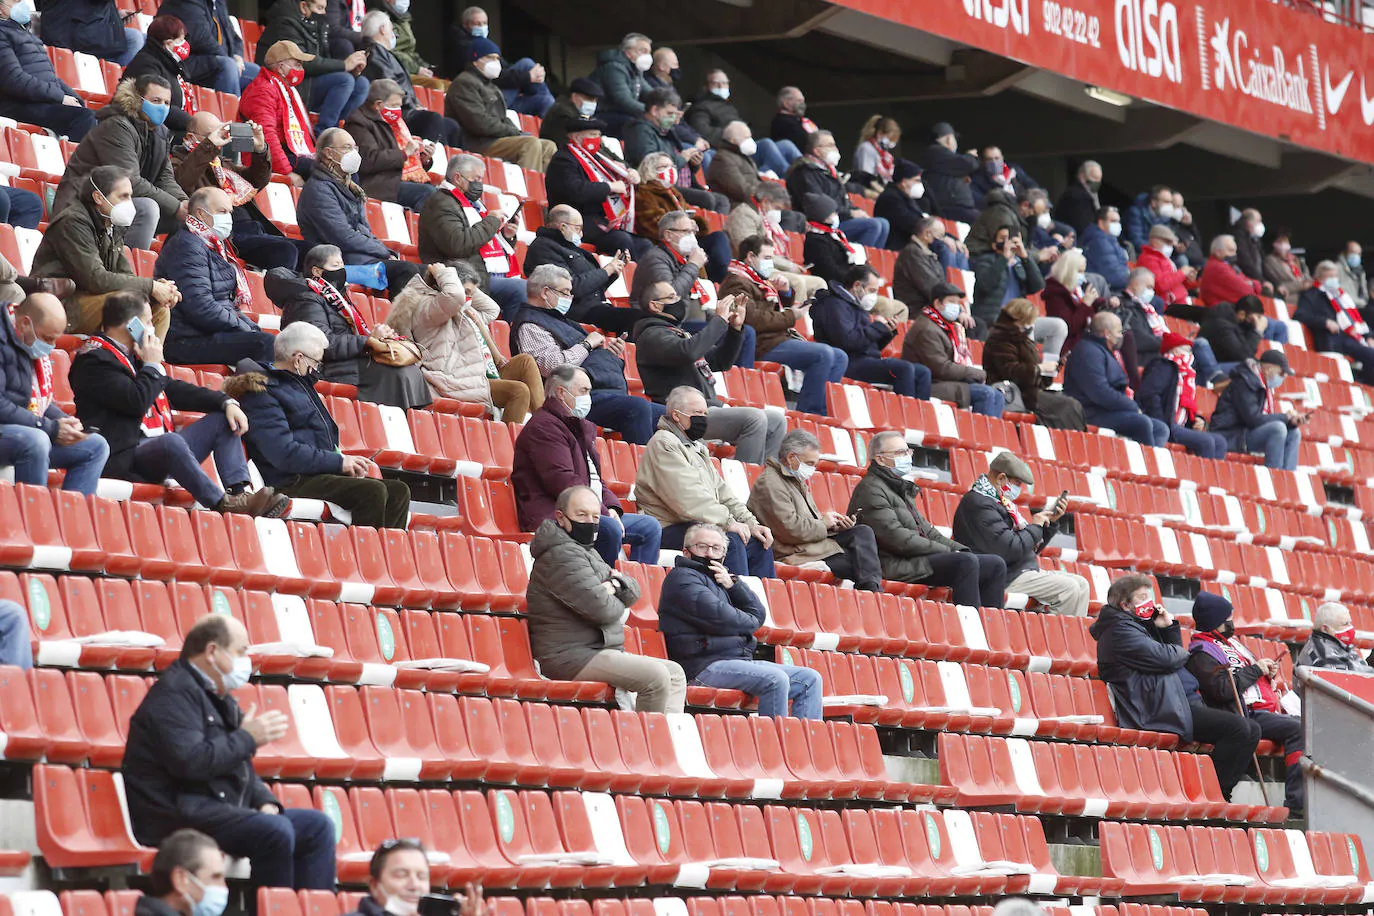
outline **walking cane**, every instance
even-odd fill
[[[1264,779],[1257,753],[1252,752],[1252,760],[1257,777],[1261,793],[1266,807],[1271,807],[1265,786]],[[1239,715],[1243,718],[1247,718],[1234,678],[1228,665],[1227,671],[1228,682],[1232,688],[1233,695]]]

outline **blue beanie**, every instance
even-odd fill
[[[499,46],[492,41],[486,38],[477,38],[472,40],[470,47],[471,55],[471,60],[475,61],[489,55],[495,54],[499,55],[500,51]]]
[[[1215,594],[1201,591],[1193,603],[1192,614],[1196,630],[1203,632],[1216,631],[1231,615],[1233,610],[1232,605],[1227,599]]]

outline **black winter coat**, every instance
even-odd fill
[[[189,662],[178,660],[162,673],[130,720],[122,770],[133,833],[140,843],[154,846],[177,829],[190,826],[209,833],[257,815],[260,806],[279,803],[253,770],[252,760],[257,748],[253,738],[240,727],[244,716],[232,696],[218,696]]]
[[[707,90],[693,100],[685,115],[685,121],[713,147],[717,148],[723,145],[723,129],[733,121],[745,121],[736,105],[730,99],[721,99]]]
[[[728,591],[718,583],[704,563],[681,555],[664,580],[658,607],[659,627],[664,636],[668,657],[681,665],[689,682],[713,662],[724,660],[748,660],[753,658],[757,642],[752,634],[765,623],[766,613],[750,586],[737,577]]]
[[[795,145],[798,151],[804,154],[809,133],[804,126],[802,116],[779,111],[775,114],[770,126],[770,137],[776,141],[789,140]]]
[[[942,208],[959,207],[972,209],[976,207],[970,178],[980,167],[978,159],[972,155],[952,151],[938,143],[931,143],[923,152],[920,163],[924,171],[923,179],[928,192]]]
[[[786,188],[795,206],[800,207],[807,193],[814,193],[829,198],[835,202],[838,216],[842,221],[847,220],[856,215],[843,183],[828,170],[824,165],[804,156],[793,163],[788,170],[785,181]]]
[[[1010,515],[998,501],[970,489],[960,500],[952,522],[952,538],[976,553],[996,555],[1006,562],[1006,579],[1009,583],[1023,573],[1039,569],[1037,556],[1053,536],[1057,526],[1053,523],[1042,525],[1030,523],[1018,530],[1014,527]]]
[[[298,3],[282,0],[271,9],[270,19],[256,46],[255,62],[263,67],[267,50],[278,41],[287,40],[294,42],[302,51],[315,56],[312,60],[302,62],[305,76],[297,90],[303,100],[309,105],[313,85],[312,78],[327,73],[344,72],[344,61],[330,56],[330,27],[324,17],[307,21],[300,15]]]
[[[871,462],[866,473],[855,487],[846,512],[872,529],[877,543],[884,579],[912,583],[920,582],[933,572],[929,556],[968,550],[965,545],[945,536],[924,517],[916,506],[921,490],[912,482],[904,479],[891,469]]]
[[[579,321],[587,309],[605,304],[605,292],[615,279],[603,270],[593,255],[566,240],[559,230],[541,226],[536,232],[536,237],[528,247],[522,268],[526,275],[542,264],[553,264],[567,269],[572,277],[573,303],[567,316]]]
[[[1172,427],[1176,425],[1173,411],[1177,392],[1179,371],[1176,365],[1167,359],[1157,358],[1148,364],[1142,373],[1140,385],[1135,392],[1135,399],[1142,413],[1151,418],[1159,420]]]
[[[225,0],[164,0],[159,7],[159,14],[177,16],[186,27],[186,39],[191,46],[191,56],[182,64],[190,79],[198,83],[212,79],[220,71],[220,58],[244,55],[244,46],[233,25]]]
[[[403,116],[408,117],[419,108],[418,102],[410,75],[401,61],[387,48],[370,39],[364,39],[359,49],[368,51],[368,62],[362,73],[371,83],[383,79],[391,79],[400,85],[403,95],[402,106]]]
[[[719,406],[712,379],[699,370],[698,365],[703,360],[711,371],[725,371],[735,363],[742,341],[742,334],[719,315],[712,316],[704,328],[694,333],[685,331],[675,322],[664,316],[655,314],[636,322],[633,331],[637,359],[646,397],[662,404],[673,389],[680,386],[694,387],[701,392],[709,405]]]
[[[812,310],[812,320],[815,340],[845,351],[851,360],[868,357],[879,358],[882,350],[896,333],[883,322],[877,322],[856,303],[851,295],[836,283],[815,293]]]
[[[1230,383],[1219,398],[1208,429],[1224,436],[1231,451],[1239,451],[1242,437],[1246,431],[1270,421],[1271,417],[1263,412],[1267,401],[1264,381],[1259,370],[1260,363],[1250,358],[1236,366],[1229,375]]]
[[[826,233],[809,231],[804,235],[803,250],[803,261],[811,265],[810,274],[823,278],[828,283],[842,283],[844,273],[850,266],[846,249],[838,240]]]
[[[76,92],[57,77],[42,40],[26,28],[13,20],[7,18],[0,21],[0,72],[6,76],[0,84],[0,102],[32,104],[36,103],[61,104],[65,96],[77,97]]]
[[[1099,206],[1092,194],[1080,181],[1075,180],[1064,191],[1054,209],[1055,219],[1071,226],[1080,237],[1087,226],[1096,222],[1097,218],[1096,212]]]
[[[130,480],[143,480],[133,469],[135,447],[142,441],[142,419],[159,394],[165,392],[173,409],[208,413],[222,410],[227,397],[222,393],[171,378],[157,367],[146,365],[129,353],[135,371],[131,374],[113,354],[93,342],[87,344],[72,362],[69,378],[75,399],[77,416],[86,427],[98,427],[109,445],[110,453],[102,476]]]
[[[44,0],[38,5],[42,15],[43,42],[48,45],[84,52],[105,59],[113,59],[124,54],[127,48],[127,40],[120,10],[112,0]]]
[[[1230,303],[1219,303],[1207,309],[1206,319],[1202,322],[1197,336],[1208,340],[1217,362],[1241,362],[1255,357],[1263,335],[1250,324],[1241,326],[1236,320],[1234,306]]]
[[[1188,653],[1183,649],[1179,624],[1175,621],[1169,628],[1161,629],[1116,606],[1106,604],[1088,630],[1097,642],[1097,658],[1099,674],[1109,687],[1120,727],[1177,734],[1185,741],[1192,741],[1193,723],[1187,688],[1181,675],[1188,661]]]
[[[595,226],[604,231],[608,222],[602,205],[610,195],[609,185],[605,182],[592,182],[579,163],[564,145],[560,147],[551,159],[545,174],[545,183],[549,206],[565,204],[577,209],[583,215],[584,227]]]
[[[161,43],[148,41],[130,62],[122,76],[123,80],[150,74],[161,76],[169,81],[171,98],[168,116],[164,123],[171,132],[179,135],[186,130],[190,118],[185,109],[185,98],[178,77],[192,79],[184,64],[168,52]]]
[[[326,334],[328,341],[321,374],[324,379],[345,384],[358,384],[360,367],[358,358],[364,355],[367,336],[356,332],[342,312],[334,308],[310,288],[304,278],[283,268],[274,268],[265,275],[264,288],[275,305],[282,311],[281,328],[297,321],[304,321],[318,328]]]
[[[56,403],[51,403],[41,417],[28,410],[32,395],[33,375],[33,360],[19,345],[14,325],[6,314],[0,313],[0,425],[16,425],[43,429],[55,443],[58,430],[58,420],[66,415]]]
[[[938,215],[938,207],[928,193],[919,200],[912,198],[897,185],[896,181],[886,185],[876,200],[874,213],[875,217],[884,218],[889,221],[890,229],[886,245],[889,250],[900,251],[911,242],[917,222],[929,214],[922,209],[923,205],[931,206],[930,215]]]
[[[366,203],[323,169],[316,167],[303,190],[297,204],[298,223],[304,239],[309,245],[330,244],[340,248],[346,264],[365,264],[393,258],[392,252],[372,233],[366,212]]]
[[[238,399],[250,425],[244,440],[248,455],[259,469],[265,484],[275,487],[295,479],[296,475],[341,474],[343,456],[338,450],[338,428],[315,389],[307,379],[293,373],[245,360],[238,365],[238,374],[226,380],[226,393]]]
[[[1331,350],[1330,343],[1332,339],[1346,336],[1342,330],[1331,334],[1326,327],[1326,321],[1336,319],[1336,312],[1329,298],[1323,289],[1314,286],[1306,289],[1300,294],[1292,317],[1305,326],[1312,335],[1315,347],[1318,351]],[[1246,358],[1254,355],[1253,350]]]

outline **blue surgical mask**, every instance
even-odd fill
[[[1281,375],[1278,376],[1266,377],[1266,383],[1268,388],[1273,389],[1277,389],[1282,385],[1284,377]]]
[[[26,25],[30,22],[33,9],[29,0],[22,0],[22,2],[16,4],[11,8],[9,18],[21,26]]]
[[[590,394],[576,396],[574,405],[570,409],[570,413],[573,417],[580,418],[584,418],[588,415],[592,405],[592,400]]]
[[[573,301],[572,297],[563,296],[559,296],[556,300],[554,308],[560,315],[566,315],[570,309]]]
[[[579,104],[579,112],[583,118],[590,118],[596,113],[597,107],[597,101],[585,101]]]
[[[141,108],[146,117],[155,125],[162,125],[165,121],[169,113],[170,107],[168,104],[159,104],[143,99]]]
[[[1020,483],[1009,482],[1002,487],[1004,492],[1008,498],[1014,501],[1021,495],[1022,487]]]
[[[1346,263],[1352,268],[1360,268],[1362,261],[1362,254],[1346,254]]]
[[[229,891],[227,886],[206,886],[193,876],[188,876],[203,892],[201,900],[193,903],[192,908],[192,916],[220,916],[226,908],[229,897]]]
[[[222,241],[228,240],[232,233],[233,227],[233,218],[232,213],[217,213],[212,215],[212,223],[211,228],[215,235]]]
[[[489,34],[489,25],[483,25],[481,26],[474,26],[469,30],[470,34],[473,38],[487,38]]]
[[[410,0],[393,0],[393,9],[398,14],[403,14],[407,13],[411,5]]]
[[[908,453],[904,453],[895,457],[893,468],[894,472],[900,476],[904,476],[912,471],[913,465],[912,456]]]

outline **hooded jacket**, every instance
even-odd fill
[[[963,551],[968,547],[943,535],[921,513],[915,504],[920,488],[887,467],[872,462],[854,490],[846,513],[874,530],[884,579],[912,583],[920,582],[932,573],[928,556]]]
[[[832,538],[808,484],[786,469],[774,458],[770,458],[751,490],[748,508],[774,535],[773,553],[777,561],[794,565],[817,561],[843,553],[842,547]]]
[[[83,195],[57,214],[49,224],[35,253],[30,275],[37,278],[64,277],[74,280],[77,294],[102,293],[125,289],[135,290],[151,298],[153,279],[136,276],[123,250],[124,229],[115,227],[97,211],[90,195]]]
[[[641,592],[633,579],[612,570],[592,547],[581,546],[551,518],[540,525],[529,547],[533,560],[527,591],[527,609],[532,655],[546,678],[571,681],[599,651],[624,649],[624,622],[629,607],[637,601]],[[602,584],[612,583],[614,592],[608,595]]]
[[[247,453],[258,468],[266,485],[277,486],[292,481],[299,475],[341,474],[343,464],[337,426],[309,380],[294,373],[250,361],[239,363],[238,373],[226,379],[223,393],[238,400],[249,421],[249,429],[243,438]]]
[[[737,521],[752,526],[759,523],[743,502],[738,499],[713,464],[704,443],[690,442],[683,431],[665,415],[658,421],[658,430],[650,439],[637,467],[635,491],[639,511],[654,517],[664,526],[681,523],[709,522],[723,527]]]
[[[1235,367],[1229,375],[1230,383],[1218,399],[1208,430],[1225,436],[1230,451],[1239,451],[1245,432],[1272,420],[1271,416],[1264,413],[1266,398],[1265,383],[1257,360],[1248,359]]]
[[[399,333],[411,338],[423,348],[422,372],[434,395],[471,403],[480,403],[490,408],[493,404],[482,351],[482,341],[472,323],[461,315],[467,297],[456,272],[441,273],[440,288],[435,289],[427,283],[427,272],[414,276],[392,301],[388,324]],[[488,326],[500,316],[498,305],[487,296],[479,293],[472,298],[471,306],[478,316],[477,320]],[[501,354],[492,354],[499,365]]]
[[[751,660],[757,643],[753,634],[766,621],[766,612],[749,585],[738,577],[734,577],[732,586],[727,590],[717,582],[706,564],[683,555],[677,558],[674,568],[665,576],[658,605],[659,630],[663,633],[668,657],[679,664],[690,681],[712,663],[724,660]]]
[[[646,396],[661,404],[675,387],[690,386],[701,392],[708,405],[720,406],[715,394],[713,379],[704,375],[698,366],[703,360],[712,372],[724,372],[735,363],[742,341],[742,334],[719,315],[713,315],[702,329],[696,332],[688,332],[674,319],[658,312],[646,316],[635,324],[632,336],[636,346],[636,360]]]
[[[590,486],[589,461],[597,469],[603,515],[621,507],[620,501],[605,483],[596,444],[597,428],[590,421],[573,416],[557,395],[551,395],[533,412],[515,440],[513,462],[510,480],[514,490],[518,520],[522,531],[533,531],[544,521],[553,517],[558,496],[570,486]]]
[[[367,336],[354,330],[343,314],[310,289],[305,278],[283,268],[274,268],[265,275],[264,288],[272,302],[281,310],[281,328],[299,320],[313,325],[325,333],[328,341],[321,370],[323,379],[344,384],[359,384],[359,358],[365,354]]]
[[[345,264],[366,264],[393,258],[392,252],[373,233],[367,218],[365,199],[358,196],[321,166],[316,165],[297,202],[297,219],[304,240],[312,247],[323,243],[340,247]]]
[[[1098,675],[1108,684],[1117,721],[1121,727],[1177,734],[1184,741],[1192,741],[1193,725],[1187,687],[1182,676],[1189,657],[1182,645],[1180,626],[1177,621],[1163,630],[1114,605],[1105,605],[1089,628],[1089,633],[1097,642]]]
[[[117,166],[130,175],[134,197],[152,198],[165,218],[173,216],[187,195],[175,181],[170,161],[171,140],[167,125],[153,125],[142,113],[142,98],[135,90],[133,80],[123,80],[108,105],[96,112],[97,124],[86,136],[71,156],[55,196],[51,212],[60,214],[79,199],[87,197],[92,189],[89,177],[92,170],[101,165]]]
[[[1014,196],[1010,192],[1000,189],[995,189],[988,193],[984,201],[984,207],[970,229],[964,240],[971,258],[993,251],[993,245],[998,231],[1004,228],[1015,233],[1022,233],[1023,239],[1029,246],[1030,240],[1024,234],[1018,206]]]
[[[1374,674],[1374,669],[1359,649],[1344,644],[1334,637],[1322,631],[1314,629],[1295,660],[1295,665],[1348,671],[1365,674]]]

